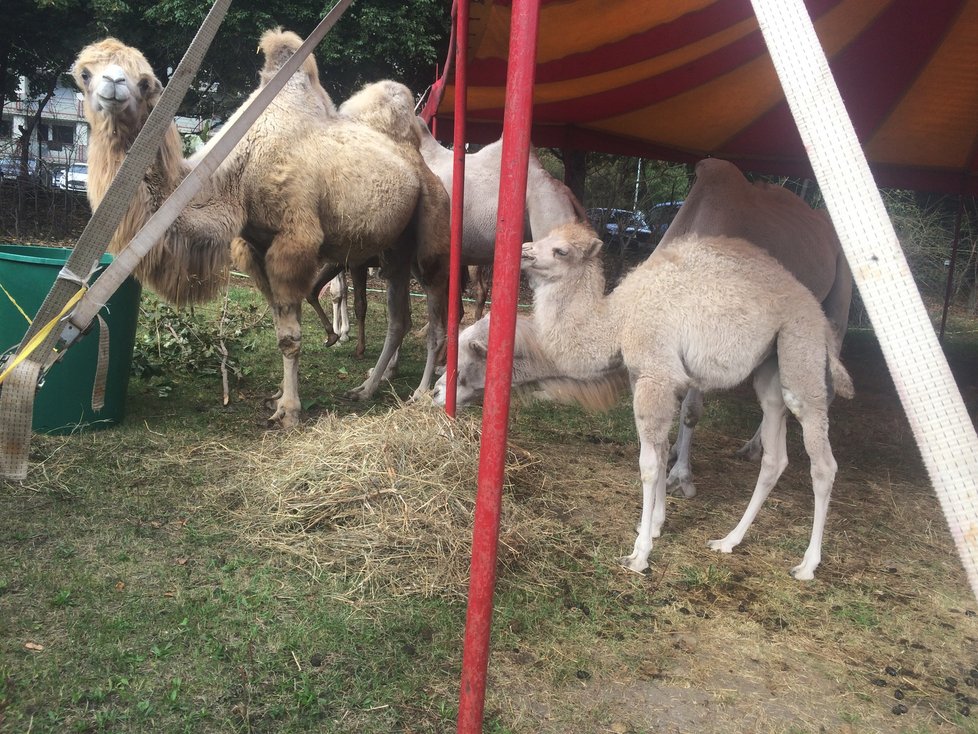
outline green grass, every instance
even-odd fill
[[[512,443],[542,461],[537,499],[557,520],[551,537],[523,538],[549,566],[546,577],[516,561],[501,572],[496,593],[486,730],[495,734],[628,731],[736,731],[744,711],[765,724],[757,731],[908,731],[976,730],[951,693],[938,686],[948,675],[963,680],[977,660],[974,607],[915,454],[897,432],[878,432],[881,415],[894,425],[903,420],[885,382],[872,336],[856,332],[847,345],[847,364],[857,366],[863,392],[857,402],[833,408],[840,468],[818,581],[801,585],[786,575],[808,542],[811,496],[797,443],[788,448],[794,462],[739,550],[728,557],[705,550],[705,540],[730,530],[746,503],[757,468],[729,457],[757,421],[748,391],[709,401],[693,457],[700,495],[689,501],[670,499],[664,536],[656,541],[648,575],[625,573],[613,560],[631,545],[639,502],[637,448],[628,399],[605,415],[540,403],[518,405],[513,412]],[[319,573],[241,532],[232,521],[259,481],[228,465],[231,458],[259,447],[266,438],[264,397],[277,386],[282,368],[269,318],[256,292],[235,286],[231,295],[231,401],[225,408],[217,364],[186,361],[185,344],[155,342],[162,311],[147,298],[140,340],[147,369],[131,381],[126,421],[114,429],[65,437],[35,436],[28,483],[0,483],[0,732],[454,732],[466,605],[457,595],[356,597],[342,573]],[[370,404],[347,403],[341,394],[361,381],[380,350],[384,310],[372,299],[366,360],[353,359],[351,345],[323,348],[312,312],[306,313],[300,387],[309,422],[325,411],[354,415],[385,410],[409,396],[420,374],[424,348],[413,334],[404,352],[401,375]],[[213,343],[220,303],[169,322],[189,343]],[[889,664],[906,671],[911,711],[899,720],[891,715],[892,693],[869,684]],[[966,374],[978,348],[968,341],[952,343],[953,358]]]

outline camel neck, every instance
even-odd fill
[[[605,282],[600,261],[591,261],[575,276],[536,285],[534,295],[534,320],[543,350],[562,374],[579,379],[587,379],[607,370],[619,360],[615,331],[608,319],[608,306],[604,291]]]

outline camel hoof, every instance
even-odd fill
[[[644,576],[644,571],[649,567],[647,562],[640,562],[631,556],[625,556],[617,559],[618,564],[622,566],[626,569]]]
[[[330,334],[324,341],[324,347],[330,347],[337,343],[337,341],[343,340],[335,334]]]
[[[283,411],[278,411],[265,422],[268,429],[289,430],[298,426],[298,419],[295,415],[287,413]]]
[[[790,570],[791,576],[800,581],[809,581],[814,580],[814,569],[808,569],[803,562]]]
[[[710,549],[716,551],[723,553],[732,553],[735,545],[723,539],[717,540],[710,540],[707,544]]]
[[[670,474],[667,480],[667,491],[669,495],[678,497],[681,496],[687,499],[694,497],[696,494],[696,488],[690,476],[676,475]]]
[[[341,334],[339,337],[339,341],[343,343],[350,341],[350,340],[349,336],[345,334]]]

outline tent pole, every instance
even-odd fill
[[[959,193],[958,198],[958,203],[952,248],[948,271],[945,294],[939,336],[939,341],[943,342],[946,327],[946,323],[949,310],[953,287],[953,280],[959,248],[964,206],[964,195]]]
[[[446,377],[446,414],[453,419],[456,415],[459,322],[461,318],[461,256],[463,229],[466,125],[467,105],[467,69],[469,14],[469,0],[456,0],[455,90],[454,107],[453,165],[451,223],[451,237],[447,334]]]
[[[867,310],[932,484],[940,502],[973,592],[978,596],[978,437],[941,347],[871,173],[803,0],[751,0],[785,95],[852,272]]]
[[[509,55],[494,269],[493,307],[490,328],[478,482],[474,523],[469,595],[464,646],[458,724],[459,734],[476,734],[482,730],[496,566],[501,495],[505,464],[511,385],[513,349],[516,321],[529,149],[539,10],[539,0],[513,0],[512,8]]]

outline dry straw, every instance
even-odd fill
[[[244,536],[255,543],[290,553],[301,566],[317,577],[328,574],[354,599],[372,595],[465,595],[479,454],[479,426],[470,416],[453,422],[431,405],[406,405],[382,413],[324,417],[293,432],[267,435],[257,452],[243,456],[242,471],[230,480],[239,499],[232,513]],[[547,472],[541,470],[535,457],[511,447],[508,455],[507,480],[500,536],[501,570],[545,563],[544,549],[551,549],[562,528],[548,500]]]

